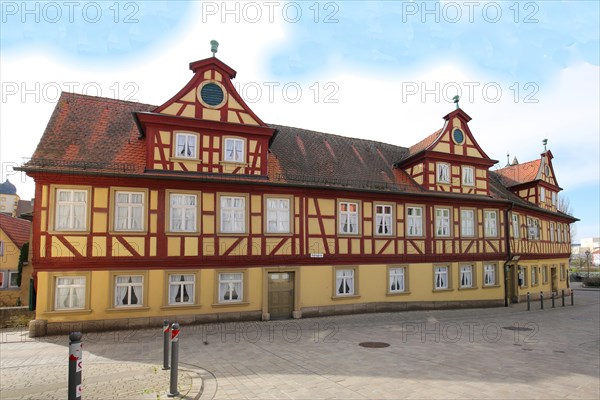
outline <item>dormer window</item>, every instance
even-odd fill
[[[439,163],[437,164],[437,168],[436,179],[437,183],[441,183],[448,184],[450,183],[450,168],[448,164],[443,163]]]
[[[176,144],[175,157],[182,158],[188,158],[193,159],[197,158],[197,137],[195,134],[185,133],[176,133]]]
[[[469,166],[463,166],[462,169],[462,184],[465,186],[474,186],[474,168]]]
[[[225,144],[224,149],[224,161],[228,162],[243,163],[245,160],[245,142],[243,139],[233,138],[225,138],[224,141]]]

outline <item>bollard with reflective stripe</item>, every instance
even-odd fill
[[[169,391],[167,394],[168,397],[173,397],[179,395],[177,387],[178,375],[178,360],[179,338],[180,327],[178,323],[174,322],[172,326],[171,335],[171,362],[170,385]]]
[[[552,292],[551,297],[551,307],[554,308],[555,308],[555,294],[556,293]]]
[[[527,292],[527,311],[530,311],[530,292]]]
[[[544,308],[544,296],[543,292],[540,292],[540,306],[543,311]]]
[[[565,297],[564,290],[565,289],[561,290],[562,302],[562,307],[566,306],[565,305]]]
[[[163,350],[164,354],[163,361],[163,370],[168,370],[169,368],[169,350],[170,330],[170,326],[169,321],[165,320],[164,319],[163,326]]]
[[[68,379],[68,400],[81,400],[82,385],[81,387],[82,379],[82,344],[81,340],[82,336],[82,332],[72,332],[69,336],[70,341],[69,344],[69,356]]]

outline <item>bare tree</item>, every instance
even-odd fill
[[[570,200],[568,197],[559,194],[557,201],[557,210],[571,216],[573,215],[573,211],[570,204]],[[573,239],[577,232],[575,223],[569,223],[569,230],[571,245],[571,247],[573,243]],[[580,260],[572,260],[574,263],[581,262]]]

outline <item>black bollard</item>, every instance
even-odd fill
[[[172,326],[171,335],[171,363],[170,382],[170,386],[169,391],[167,394],[168,397],[174,397],[180,394],[179,393],[177,388],[178,374],[178,361],[179,337],[180,328],[179,324],[175,322]]]
[[[527,311],[530,311],[530,294],[531,293],[527,292]]]
[[[551,307],[554,308],[555,308],[555,294],[553,291],[551,294]]]
[[[565,289],[561,290],[562,302],[562,307],[566,306],[565,305],[565,297],[564,290]]]
[[[544,297],[543,292],[540,292],[540,306],[543,311],[544,308]]]
[[[574,292],[571,288],[570,296],[571,294],[571,306],[574,306]]]
[[[82,336],[82,332],[72,332],[69,336],[69,353],[68,376],[68,400],[81,400],[82,386],[81,387],[82,379],[82,344],[81,340]]]
[[[170,326],[169,321],[165,320],[164,319],[163,326],[163,350],[164,354],[163,361],[163,370],[168,370],[169,368],[169,350],[170,330]]]

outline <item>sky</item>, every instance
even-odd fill
[[[600,236],[600,3],[596,1],[423,1],[111,1],[36,2],[0,1],[0,145],[1,181],[10,180],[23,200],[34,196],[34,181],[13,169],[32,156],[62,90],[159,105],[167,101],[193,77],[188,63],[211,56],[210,40],[219,41],[217,57],[237,71],[236,88],[255,113],[266,122],[385,142],[408,147],[443,126],[443,116],[453,109],[452,96],[461,95],[460,107],[473,118],[469,125],[482,149],[502,167],[507,164],[507,154],[523,163],[540,157],[543,139],[548,139],[557,178],[576,218],[575,239]]]

